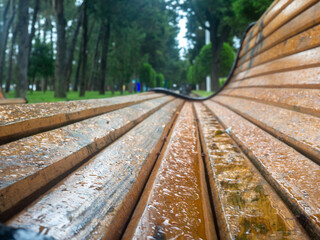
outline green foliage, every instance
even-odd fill
[[[150,88],[152,88],[155,84],[155,71],[152,66],[148,63],[143,63],[140,68],[139,74],[139,78],[141,82],[142,83],[146,86]]]
[[[197,84],[195,73],[195,66],[191,65],[192,66],[189,66],[187,73],[187,83],[192,84]]]
[[[274,0],[234,0],[232,4],[232,8],[235,13],[236,19],[240,22],[244,24],[258,20],[260,17],[267,9],[273,1]]]
[[[164,87],[164,85],[165,79],[163,74],[159,73],[157,73],[156,76],[156,87]]]
[[[201,97],[207,97],[213,94],[215,92],[209,91],[209,92],[202,90],[195,90],[191,92]]]
[[[195,59],[194,65],[189,66],[187,77],[188,83],[193,84],[200,84],[205,80],[206,76],[210,75],[211,69],[212,60],[211,59],[211,42],[210,44],[203,46],[199,54]],[[235,59],[235,54],[232,48],[228,43],[224,43],[222,53],[221,60],[220,73],[220,77],[225,77],[228,75],[231,68]]]
[[[234,52],[232,47],[227,43],[223,43],[223,49],[221,55],[221,60],[220,73],[220,77],[227,77],[229,73],[235,59],[236,55]]]
[[[51,53],[51,49],[49,45],[41,42],[39,39],[36,39],[35,43],[32,50],[30,61],[29,70],[28,72],[29,76],[34,78],[38,76],[42,77],[46,77],[53,76],[54,68],[54,61]]]

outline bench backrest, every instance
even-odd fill
[[[320,162],[319,130],[320,102],[320,2],[315,0],[277,0],[261,18],[248,32],[244,40],[239,54],[239,58],[231,79],[224,89],[211,100],[218,102],[239,114],[293,147],[315,161]]]
[[[230,82],[221,93],[220,96],[230,96],[264,103],[282,107],[299,112],[317,116],[320,117],[320,24],[320,2],[316,0],[279,0],[274,2],[267,12],[260,19],[249,31],[243,42],[236,68]]]

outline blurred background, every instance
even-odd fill
[[[270,6],[272,0],[0,0],[0,85],[6,97],[27,97],[30,102],[41,102],[105,97],[142,92],[154,87],[164,87],[185,94],[206,96],[217,90],[225,81],[235,58],[243,31],[250,22],[258,20],[263,12]]]

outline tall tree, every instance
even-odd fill
[[[65,77],[66,69],[66,29],[65,31],[66,25],[66,21],[64,15],[64,4],[63,6],[64,1],[62,0],[53,0],[53,4],[55,13],[56,24],[57,34],[57,50],[55,66],[55,97],[64,98],[66,97],[66,81]]]
[[[111,26],[110,20],[107,19],[106,22],[102,22],[104,31],[103,29],[102,48],[101,65],[101,71],[99,89],[99,93],[102,95],[106,94],[105,93],[105,87],[107,72],[107,67],[108,53],[110,36]]]
[[[26,96],[27,84],[28,78],[27,74],[28,70],[28,66],[29,58],[28,59],[29,51],[29,36],[28,32],[29,12],[28,14],[29,6],[29,0],[19,0],[18,11],[18,45],[19,49],[18,58],[18,77],[17,82],[16,97],[21,97],[25,98]]]
[[[16,6],[15,5],[15,0],[10,1],[10,0],[6,3],[5,9],[4,7],[2,27],[0,29],[0,90],[3,82],[3,76],[5,61],[5,55],[7,43],[10,27],[14,19]]]
[[[16,42],[17,32],[17,26],[15,26],[13,30],[13,34],[12,36],[10,50],[8,64],[8,68],[7,72],[6,81],[5,92],[8,93],[10,89],[10,87],[12,76],[12,70],[13,60],[13,56],[15,52],[15,48],[14,47]]]
[[[38,14],[40,7],[40,0],[35,0],[33,11],[32,21],[31,26],[31,30],[29,38],[29,51],[28,56],[30,59],[30,55],[32,46],[32,41],[34,37],[36,29],[35,27],[37,20]]]
[[[86,81],[86,76],[87,68],[86,70],[87,62],[87,51],[88,27],[87,6],[87,0],[84,0],[83,5],[84,3],[83,10],[83,15],[82,34],[82,48],[81,52],[82,56],[82,67],[80,85],[80,96],[84,96],[85,95],[87,80]]]

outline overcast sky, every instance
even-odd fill
[[[183,56],[185,51],[188,47],[188,41],[185,37],[187,31],[186,26],[187,21],[186,17],[181,18],[178,25],[180,29],[180,32],[177,37],[179,44],[179,48],[181,48],[180,52],[180,56]],[[183,12],[180,12],[180,15],[184,15]]]

